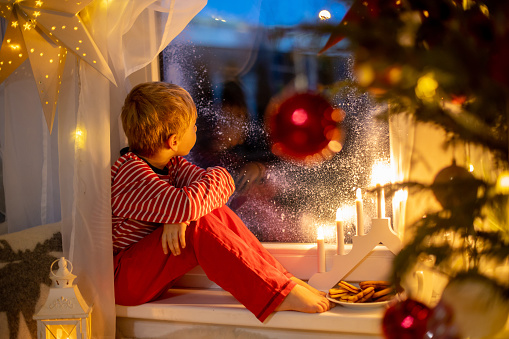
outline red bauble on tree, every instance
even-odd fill
[[[329,102],[322,96],[314,93],[307,92],[295,94],[285,99],[276,99],[269,106],[266,117],[266,125],[272,145],[271,149],[274,154],[288,160],[304,163],[310,163],[329,158],[342,149],[344,138],[344,129],[340,126],[345,114],[342,110],[333,108]]]
[[[427,321],[432,311],[425,305],[412,299],[407,299],[391,306],[387,309],[384,315],[382,326],[384,336],[388,339],[422,339],[427,331]]]
[[[434,180],[432,190],[438,202],[446,209],[456,208],[460,206],[472,206],[476,201],[478,186],[474,177],[467,169],[456,165],[454,160],[451,166],[446,167],[439,171]]]

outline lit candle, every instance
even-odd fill
[[[357,235],[361,236],[364,235],[363,218],[363,204],[361,190],[360,188],[357,188],[356,193],[356,199],[355,203],[356,203],[357,224]]]
[[[395,232],[399,235],[402,240],[403,236],[405,215],[406,202],[408,197],[408,191],[401,189],[394,193],[393,200],[393,221],[394,219],[393,227]]]
[[[384,195],[384,191],[383,187],[379,184],[376,185],[377,195],[377,217],[380,218],[384,218],[385,216],[385,206],[384,199],[385,201]]]
[[[324,235],[322,227],[319,227],[317,231],[317,247],[318,267],[318,272],[322,273],[326,272],[325,253],[324,239]]]
[[[337,239],[337,254],[339,255],[343,255],[345,254],[344,241],[344,222],[341,215],[342,213],[341,208],[338,208],[336,213]]]
[[[373,165],[372,174],[372,185],[376,186],[377,196],[377,218],[385,218],[385,207],[384,188],[381,186],[391,182],[391,169],[390,164],[386,163],[382,161],[378,161]]]

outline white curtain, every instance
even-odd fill
[[[110,165],[117,157],[124,138],[119,126],[118,118],[125,95],[132,85],[125,79],[128,75],[150,63],[206,4],[206,0],[94,0],[80,15],[113,71],[118,86],[113,85],[92,67],[68,53],[58,104],[56,123],[50,136],[44,119],[29,62],[25,63],[0,86],[0,137],[8,232],[13,232],[56,221],[62,219],[64,254],[73,264],[78,286],[88,303],[93,305],[93,338],[115,338],[115,319],[111,233],[110,188]]]
[[[409,180],[411,168],[411,162],[414,146],[415,122],[412,116],[403,114],[391,115],[389,120],[390,152],[392,171],[393,175],[392,182],[397,183],[407,182]],[[393,206],[393,226],[395,230],[399,235],[402,240],[404,239],[405,223],[407,215],[406,211],[408,196],[408,190],[399,190],[393,197],[392,202]]]

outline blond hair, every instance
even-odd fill
[[[153,156],[173,134],[180,138],[187,128],[196,120],[197,112],[196,107],[189,93],[180,86],[173,84],[161,82],[149,82],[140,84],[134,87],[127,96],[125,100],[121,115],[122,123],[123,128],[128,140],[130,150],[142,156]]]

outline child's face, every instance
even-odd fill
[[[196,142],[196,131],[197,129],[195,123],[194,121],[186,130],[182,136],[179,143],[178,154],[179,156],[183,156],[187,155],[194,146]]]

